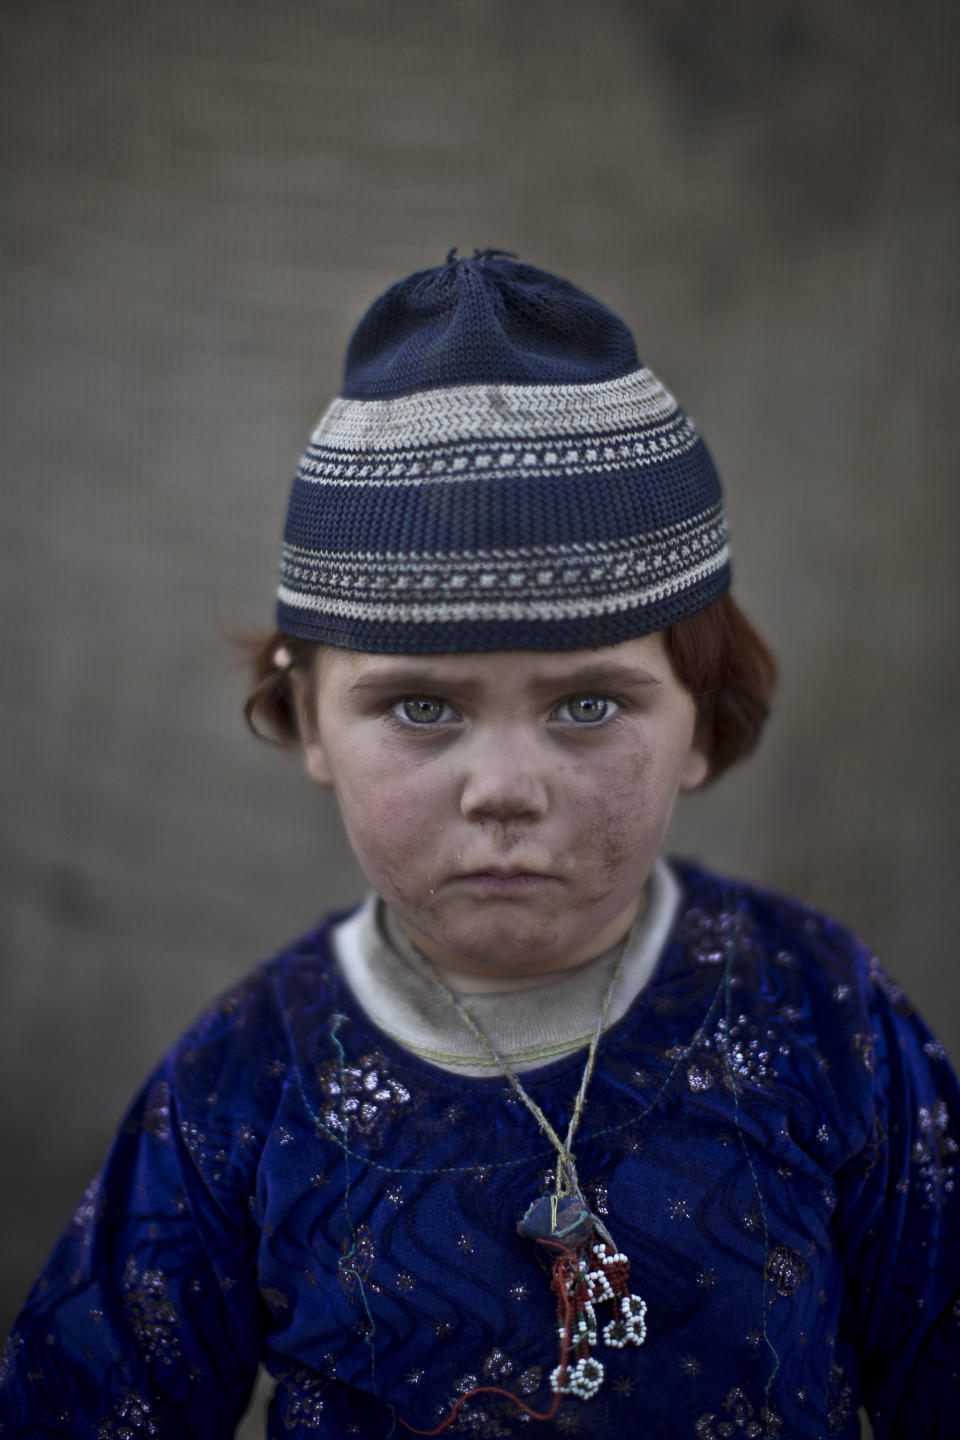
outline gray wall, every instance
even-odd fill
[[[3,1140],[1,1319],[11,1314],[101,1154],[127,1095],[203,1002],[330,905],[351,901],[360,888],[327,799],[309,788],[295,761],[248,740],[237,717],[244,687],[224,632],[268,622],[286,488],[311,423],[337,385],[343,345],[362,308],[393,278],[441,260],[449,246],[504,246],[595,291],[632,324],[642,353],[701,424],[726,479],[738,594],[782,655],[783,675],[775,721],[758,758],[683,809],[675,847],[818,902],[860,930],[960,1054],[953,914],[956,753],[958,199],[957,6],[932,0],[728,0],[724,5],[673,0],[314,0],[313,4],[8,0],[0,12],[5,182],[3,364],[3,967],[0,997],[0,1100]]]

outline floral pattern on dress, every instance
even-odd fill
[[[345,1139],[352,1131],[375,1141],[383,1125],[397,1107],[410,1105],[411,1098],[409,1090],[391,1075],[389,1063],[383,1054],[375,1051],[364,1054],[355,1065],[344,1064],[336,1057],[318,1069],[317,1076],[324,1103],[318,1116],[322,1127],[339,1139]]]
[[[160,1436],[162,1432],[158,1420],[154,1417],[151,1402],[131,1390],[126,1389],[117,1402],[112,1415],[102,1418],[98,1427],[97,1440],[147,1440]]]
[[[167,1277],[162,1270],[155,1268],[139,1270],[135,1256],[130,1255],[123,1276],[124,1303],[130,1327],[142,1352],[164,1365],[170,1365],[182,1355],[178,1333],[179,1319],[175,1307],[167,1297]]]
[[[924,1197],[924,1209],[939,1210],[946,1196],[953,1193],[955,1182],[955,1169],[958,1145],[950,1133],[950,1119],[947,1106],[940,1098],[931,1105],[919,1107],[916,1118],[918,1137],[914,1143],[911,1158],[918,1171],[918,1176]]]
[[[768,1406],[752,1403],[738,1386],[728,1392],[718,1412],[711,1411],[700,1416],[694,1427],[697,1440],[773,1440],[781,1434],[781,1420]]]

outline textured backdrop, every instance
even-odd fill
[[[248,740],[237,717],[244,687],[224,632],[268,622],[287,484],[312,421],[337,385],[343,345],[362,308],[393,278],[441,260],[449,247],[503,246],[594,291],[633,326],[640,350],[704,431],[727,483],[738,595],[779,651],[784,669],[775,720],[759,757],[707,795],[685,802],[674,847],[777,885],[834,911],[860,931],[960,1053],[953,908],[956,818],[957,612],[958,16],[953,0],[728,0],[724,5],[688,0],[272,0],[162,0],[6,0],[0,13],[5,194],[3,273],[3,967],[0,997],[0,1100],[3,1137],[1,1318],[8,1321],[140,1077],[206,999],[327,908],[360,893],[329,803],[302,778],[297,762]]]

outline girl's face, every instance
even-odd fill
[[[625,933],[637,911],[643,886],[661,847],[678,793],[704,781],[708,762],[694,742],[695,704],[672,670],[660,633],[616,645],[577,652],[512,651],[438,656],[375,655],[328,648],[320,655],[314,687],[313,732],[304,749],[311,778],[335,790],[350,843],[370,882],[418,945],[434,962],[456,975],[519,980],[573,968],[608,949]]]

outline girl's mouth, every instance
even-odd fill
[[[466,886],[471,892],[506,898],[524,896],[551,883],[554,878],[543,873],[518,870],[487,870],[473,872],[456,877],[456,884]]]

